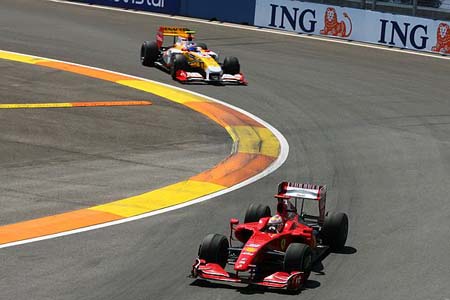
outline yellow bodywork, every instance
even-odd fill
[[[212,57],[207,54],[203,49],[199,52],[187,51],[183,53],[187,60],[191,68],[200,68],[204,70],[205,70],[209,67],[220,67],[220,66],[216,60]]]
[[[181,37],[186,38],[190,35],[194,34],[196,32],[187,28],[179,27],[165,26],[161,26],[159,29],[158,35],[159,34],[165,36],[177,36]]]
[[[210,67],[216,68],[220,66],[214,57],[210,56],[211,51],[198,48],[198,51],[188,51],[187,46],[188,41],[186,40],[188,37],[192,37],[195,32],[187,28],[182,27],[160,26],[158,34],[160,36],[167,36],[178,37],[178,39],[173,46],[173,48],[180,50],[186,58],[187,61],[190,67],[200,69],[206,70]]]

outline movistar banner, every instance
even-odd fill
[[[95,4],[109,6],[119,7],[123,8],[141,10],[154,12],[172,14],[179,14],[180,4],[181,0],[74,0],[77,2],[82,2],[91,4]]]
[[[207,19],[207,20],[214,19],[221,21],[228,22],[249,24],[252,25],[255,11],[255,0],[230,0],[222,1],[200,0],[187,0],[181,1],[180,10],[180,14],[186,16]]]

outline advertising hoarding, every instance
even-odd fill
[[[356,9],[298,1],[276,0],[256,0],[254,24],[256,26],[272,28],[301,33],[332,36],[344,39],[360,41],[408,49],[450,54],[450,28],[447,22],[435,20]]]

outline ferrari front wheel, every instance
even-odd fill
[[[205,237],[200,245],[198,254],[199,258],[204,260],[208,263],[215,263],[219,265],[224,268],[227,262],[228,258],[228,252],[229,244],[228,240],[224,235],[216,234],[210,234]]]
[[[284,271],[289,273],[295,271],[304,273],[300,275],[297,275],[293,281],[289,284],[287,288],[292,291],[296,291],[300,290],[302,286],[308,279],[312,269],[313,256],[311,248],[308,245],[299,243],[291,243],[288,247],[286,251],[283,263]]]
[[[312,268],[312,250],[308,245],[300,243],[291,243],[288,247],[286,251],[283,263],[284,269],[287,272],[297,271],[306,273],[304,279],[306,280],[310,273]]]
[[[287,288],[292,291],[296,291],[300,290],[302,286],[308,279],[312,269],[313,256],[311,248],[308,245],[299,243],[291,243],[288,247],[286,251],[283,263],[284,271],[289,273],[294,271],[303,272],[303,274],[299,275],[289,284]]]

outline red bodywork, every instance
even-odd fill
[[[301,287],[304,280],[304,272],[276,272],[258,280],[254,280],[248,277],[239,277],[239,273],[233,273],[225,271],[219,264],[209,263],[198,258],[193,266],[192,275],[195,278],[199,277],[204,279],[229,282],[234,283],[239,283],[259,285],[267,287],[283,289],[284,288],[295,290]]]
[[[202,259],[197,259],[191,271],[191,277],[212,280],[259,285],[274,288],[286,288],[290,290],[298,290],[310,275],[298,270],[289,272],[279,271],[281,266],[261,272],[261,268],[265,267],[269,262],[273,262],[273,256],[283,258],[289,245],[294,242],[308,245],[317,254],[319,249],[323,249],[327,246],[319,245],[316,239],[317,231],[323,223],[325,215],[326,191],[326,186],[281,182],[278,187],[278,193],[274,196],[278,199],[277,212],[283,219],[284,226],[280,233],[272,233],[267,231],[268,224],[270,217],[263,217],[257,222],[239,224],[237,219],[230,219],[230,245],[233,239],[243,243],[242,247],[236,248],[230,247],[228,263],[233,265],[233,270],[227,271],[218,264],[208,262]],[[297,212],[297,199],[318,201],[319,215],[315,216],[303,214],[303,205],[299,216]],[[292,198],[296,200],[295,206],[288,200]]]
[[[237,258],[234,262],[233,271],[227,271],[219,265],[214,263],[209,263],[201,259],[197,259],[193,267],[192,272],[193,277],[198,277],[203,279],[260,285],[273,288],[286,288],[292,290],[298,290],[306,280],[309,274],[305,274],[299,271],[285,272],[271,272],[262,277],[253,277],[256,267],[264,264],[268,257],[273,253],[283,254],[291,242],[300,242],[308,245],[313,249],[317,247],[316,239],[313,233],[313,229],[299,221],[298,214],[292,220],[286,220],[283,231],[279,233],[270,233],[263,231],[266,227],[269,217],[263,218],[258,222],[235,225],[231,225],[235,238],[243,243],[251,232],[251,236],[244,244]],[[245,273],[249,273],[249,276],[240,276]]]
[[[253,233],[249,240],[245,244],[242,251],[236,261],[234,266],[234,270],[239,271],[248,271],[251,265],[255,265],[265,258],[263,255],[259,255],[261,249],[268,250],[266,249],[284,252],[290,243],[294,241],[300,242],[308,245],[312,248],[316,247],[316,242],[312,228],[298,221],[298,217],[297,215],[291,220],[286,220],[283,231],[279,233],[271,233],[263,232],[269,220],[269,217],[260,219],[260,221],[256,223],[250,223],[237,225],[234,229],[235,238],[242,242],[245,241],[245,236],[247,232],[252,231]]]
[[[283,253],[291,242],[301,242],[308,245],[313,249],[316,247],[316,240],[313,234],[313,229],[299,221],[298,214],[293,219],[287,220],[281,233],[272,233],[264,232],[270,217],[261,218],[259,222],[231,225],[232,232],[237,240],[244,242],[246,238],[251,232],[251,236],[247,241],[243,247],[234,263],[234,272],[228,272],[218,264],[213,263],[209,263],[201,259],[197,259],[192,272],[193,277],[199,277],[204,279],[260,285],[273,288],[286,288],[295,290],[301,287],[307,277],[305,273],[299,271],[285,272],[275,272],[261,278],[252,278],[252,276],[240,276],[240,274],[245,272],[252,273],[255,269],[257,265],[263,264],[267,257],[267,252]]]
[[[278,185],[276,214],[272,216],[269,207],[261,204],[251,204],[247,210],[244,223],[239,225],[239,219],[230,219],[230,238],[220,234],[210,234],[205,237],[199,248],[199,254],[191,270],[191,277],[200,279],[257,285],[273,288],[290,290],[298,292],[309,277],[314,264],[322,260],[331,251],[342,249],[345,245],[348,232],[348,217],[345,213],[337,212],[326,213],[326,203],[327,187],[322,185],[288,182],[284,181]],[[318,213],[313,215],[306,213],[312,207],[305,207],[305,200],[310,200],[317,203]],[[242,246],[234,247],[231,242],[236,241],[242,242]]]

